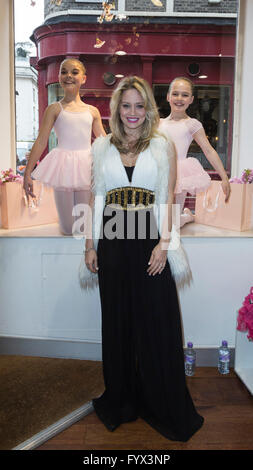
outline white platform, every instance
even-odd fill
[[[215,227],[199,224],[191,223],[184,226],[181,230],[181,234],[182,238],[189,237],[196,237],[211,238],[215,237],[220,238],[253,238],[253,229],[247,231],[241,232],[223,229]],[[23,238],[32,237],[38,238],[45,237],[54,237],[69,238],[61,234],[59,227],[57,223],[54,224],[43,225],[18,229],[4,229],[0,227],[0,237],[25,237]]]
[[[98,289],[87,292],[81,290],[78,281],[78,270],[83,248],[83,240],[77,240],[71,237],[61,235],[57,224],[14,230],[0,229],[0,254],[1,272],[0,295],[1,300],[0,335],[4,344],[14,339],[35,345],[39,356],[42,344],[46,345],[49,356],[62,357],[77,357],[96,360],[101,358],[101,316]],[[179,292],[185,342],[192,341],[195,347],[200,349],[218,348],[222,340],[226,338],[230,347],[234,349],[237,311],[252,284],[253,231],[237,232],[199,225],[192,223],[184,227],[181,232],[182,240],[188,255],[193,274],[193,284],[188,288]],[[53,342],[56,349],[49,349]]]
[[[236,334],[235,360],[235,365],[234,367],[236,372],[252,394],[253,394],[253,341],[249,341],[247,337],[247,332],[243,332],[237,331]]]

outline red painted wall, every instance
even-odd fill
[[[191,77],[196,84],[214,84],[233,85],[236,31],[234,26],[201,25],[154,24],[144,25],[122,24],[103,25],[65,22],[54,25],[41,26],[34,31],[34,39],[38,48],[39,92],[39,103],[40,123],[47,104],[47,86],[58,81],[58,74],[61,61],[68,56],[75,56],[84,62],[87,68],[87,81],[82,92],[84,100],[88,103],[98,107],[103,118],[108,119],[110,96],[118,81],[112,86],[107,86],[103,80],[103,73],[108,72],[126,75],[139,75],[147,79],[150,84],[167,84],[176,76],[184,75],[188,76],[187,68],[190,63],[197,62],[200,66],[200,73],[209,76],[205,80],[195,77]],[[100,48],[94,48],[97,37],[106,43]],[[128,54],[120,57],[114,54],[118,50],[124,50]],[[232,136],[232,123],[229,132]],[[232,101],[230,113],[232,117]]]

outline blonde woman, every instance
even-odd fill
[[[110,123],[112,134],[97,139],[92,147],[94,161],[93,168],[95,206],[93,220],[93,236],[86,240],[85,262],[91,272],[98,275],[102,312],[102,342],[105,391],[101,396],[93,400],[94,410],[110,432],[114,430],[122,423],[135,420],[140,417],[168,439],[186,441],[201,427],[203,419],[196,411],[186,386],[179,309],[176,287],[167,256],[167,250],[170,242],[171,216],[174,188],[176,180],[176,158],[173,144],[157,133],[159,117],[151,89],[146,81],[138,77],[126,77],[120,82],[111,99],[111,116]],[[159,217],[154,209],[155,205],[166,205],[168,231],[164,231],[164,220],[159,222]]]

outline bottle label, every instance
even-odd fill
[[[190,356],[186,355],[185,358],[186,363],[190,363],[191,364],[195,363],[195,358],[192,356]]]
[[[220,354],[220,357],[219,358],[221,362],[229,362],[230,358],[230,353],[228,352],[226,353]]]

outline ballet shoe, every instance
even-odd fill
[[[183,212],[184,214],[189,216],[190,217],[190,221],[189,219],[188,223],[193,222],[194,222],[195,218],[195,217],[192,212],[191,212],[189,208],[184,208]]]

